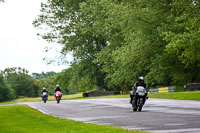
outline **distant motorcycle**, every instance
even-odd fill
[[[143,86],[138,86],[133,100],[132,103],[133,111],[138,111],[136,110],[141,111],[147,97],[145,96],[147,96],[147,92]]]
[[[45,104],[48,99],[48,93],[47,92],[43,92],[42,95],[42,99],[44,102]]]
[[[62,92],[58,91],[57,91],[55,95],[55,96],[57,103],[61,103],[60,102],[62,96]]]

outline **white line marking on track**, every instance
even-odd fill
[[[49,115],[49,114],[35,107],[31,105],[28,105],[28,106],[37,110],[45,114]]]

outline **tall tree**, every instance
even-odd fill
[[[67,77],[69,86],[73,88],[91,88],[95,85],[104,87],[129,89],[139,76],[145,76],[145,79],[154,86],[159,85],[180,85],[186,82],[196,82],[200,80],[199,68],[200,56],[198,51],[199,47],[199,19],[200,21],[199,10],[200,5],[198,0],[139,0],[129,0],[125,1],[117,0],[102,0],[98,1],[90,0],[81,0],[77,1],[67,0],[48,0],[47,4],[42,4],[41,16],[33,22],[36,27],[47,26],[50,30],[41,35],[45,39],[49,41],[55,41],[63,45],[62,54],[65,55],[69,52],[73,53],[74,59],[70,69],[66,70],[63,75]]]
[[[1,74],[0,75],[0,102],[7,101],[15,98],[14,93],[14,89],[13,91],[7,82]]]
[[[96,84],[99,86],[106,86],[104,82],[104,77],[100,75],[104,75],[99,71],[97,72],[99,65],[94,62],[96,53],[102,49],[105,45],[107,45],[105,40],[104,38],[100,36],[96,36],[96,34],[94,34],[92,30],[88,31],[85,31],[84,26],[82,21],[90,21],[89,19],[85,20],[84,16],[81,12],[80,14],[80,9],[79,5],[85,1],[79,1],[73,2],[69,0],[63,1],[49,0],[47,4],[43,4],[42,7],[42,14],[38,19],[34,21],[34,25],[37,27],[42,26],[40,25],[45,24],[53,30],[41,36],[49,41],[56,41],[59,43],[63,44],[63,48],[61,52],[65,55],[69,52],[72,52],[74,57],[74,62],[75,64],[79,64],[79,67],[74,67],[78,69],[77,70],[77,71],[81,70],[82,76],[88,77],[88,81],[86,82],[93,82],[93,78],[98,80],[100,84]],[[84,75],[88,73],[89,71],[90,75]],[[96,21],[95,18],[91,21]],[[80,80],[85,78],[81,77]]]
[[[13,67],[15,68],[6,68],[2,73],[5,78],[7,81],[15,91],[16,92],[16,96],[18,97],[20,96],[35,97],[39,95],[38,91],[41,87],[41,84],[37,82],[37,83],[33,80],[29,74],[28,76],[28,71],[26,69],[18,67]]]

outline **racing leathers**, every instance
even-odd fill
[[[149,90],[149,88],[147,84],[146,83],[137,81],[132,88],[132,92],[133,91],[131,95],[130,93],[130,99],[131,97],[130,102],[132,105],[132,101],[134,98],[135,94],[137,90],[138,85],[139,86],[143,86],[146,90],[147,93]],[[148,94],[145,94],[145,98],[144,103],[145,103],[147,95]]]

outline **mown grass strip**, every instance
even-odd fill
[[[50,133],[145,133],[141,131],[138,131],[126,130],[124,129],[106,125],[101,125],[89,124],[80,122],[76,122],[76,121],[58,118],[43,114],[40,112],[27,106],[19,105],[15,106],[4,106],[0,107],[0,132],[5,133],[37,133],[41,132]]]
[[[162,93],[150,93],[147,95],[151,98],[167,99],[171,99],[184,100],[200,100],[200,91],[188,91],[186,92],[178,92]],[[108,96],[92,97],[93,98],[130,98],[130,96],[128,95],[111,95],[113,96]]]
[[[42,101],[42,98],[40,97],[30,98],[26,97],[24,98],[20,98],[13,100],[4,102],[0,102],[0,105],[9,104],[13,104],[25,102],[37,102]],[[63,95],[62,100],[79,99],[82,97],[82,94],[80,93],[77,94],[67,95]],[[48,101],[55,101],[55,100],[54,96],[48,96]]]
[[[149,97],[152,98],[166,99],[170,99],[185,100],[200,100],[200,91],[190,91],[186,92],[179,92],[163,93],[155,93],[149,94]]]
[[[188,91],[186,92],[178,92],[162,93],[150,93],[147,95],[151,98],[167,99],[171,99],[184,100],[200,100],[200,91]],[[128,95],[114,95],[112,96],[106,96],[96,97],[99,98],[130,98],[130,96]]]
[[[185,92],[178,92],[162,93],[150,93],[147,95],[151,98],[167,99],[185,100],[200,100],[200,91],[189,91]],[[114,95],[112,96],[108,96],[92,97],[95,98],[130,98],[130,96],[128,95]]]

